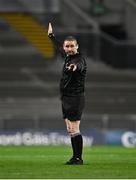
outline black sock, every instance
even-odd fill
[[[82,155],[83,143],[83,139],[81,134],[77,134],[77,135],[71,137],[71,141],[73,152],[73,157],[77,158],[82,159]]]
[[[73,153],[73,158],[77,157],[76,156],[76,147],[74,137],[71,137],[71,142]]]

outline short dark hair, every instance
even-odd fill
[[[76,41],[77,45],[78,44],[77,39],[73,36],[68,36],[63,40],[66,41]]]

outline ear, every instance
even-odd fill
[[[79,47],[78,43],[76,46],[76,49],[80,48]]]

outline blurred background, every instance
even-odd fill
[[[82,119],[81,128],[85,141],[85,145],[122,145],[128,147],[136,147],[136,20],[136,0],[130,0],[58,0],[0,0],[0,145],[22,145],[20,144],[31,145],[68,144],[66,129],[61,113],[61,106],[59,96],[59,82],[63,60],[55,49],[47,34],[48,23],[52,22],[54,32],[58,39],[63,42],[64,37],[68,35],[73,35],[78,39],[81,50],[87,60],[88,68],[86,83],[86,105]]]

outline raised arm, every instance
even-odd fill
[[[62,43],[59,42],[56,38],[53,32],[53,28],[51,23],[49,23],[48,28],[48,36],[52,41],[56,48],[61,54],[64,58],[65,54],[65,53],[63,49]]]

